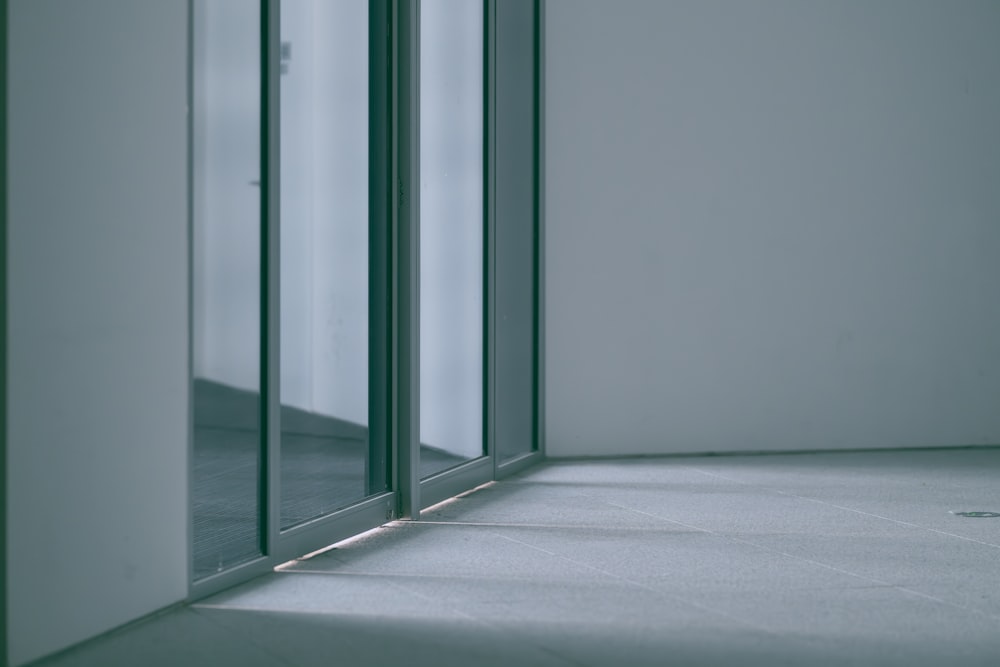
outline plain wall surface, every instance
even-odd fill
[[[188,585],[188,405],[187,116],[187,2],[183,0],[12,0],[9,4],[9,137],[8,298],[9,344],[8,507],[9,659],[16,666],[186,598]]]
[[[671,0],[635,1],[547,0],[547,218],[547,447],[552,456],[827,448],[1000,444],[1000,55],[1000,3],[983,1],[853,0],[840,2]]]

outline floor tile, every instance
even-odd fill
[[[244,637],[204,618],[191,609],[182,609],[141,623],[81,645],[54,657],[36,664],[32,667],[126,667],[131,666],[156,667],[293,667],[293,663],[279,653],[273,653],[247,642]]]

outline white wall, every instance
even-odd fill
[[[186,0],[134,0],[10,0],[9,186],[9,332],[8,531],[9,659],[17,666],[185,598],[188,584],[187,385]]]
[[[547,0],[547,445],[550,456],[752,450],[980,444],[1000,442],[1000,55],[1000,4],[989,0],[852,0],[843,2],[670,0]]]

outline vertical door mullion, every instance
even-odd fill
[[[496,208],[495,189],[495,109],[496,91],[495,87],[496,49],[495,30],[496,0],[484,0],[484,163],[483,167],[484,181],[484,327],[485,347],[483,385],[484,404],[483,408],[485,455],[492,457],[492,479],[496,479],[496,469],[499,458],[495,449],[496,424],[495,419],[496,388],[495,381],[496,357],[496,245],[495,212]]]
[[[393,209],[395,213],[396,309],[397,363],[398,381],[395,393],[397,408],[397,457],[400,507],[399,516],[415,520],[419,518],[420,505],[419,442],[420,437],[419,298],[420,291],[419,198],[419,28],[420,0],[396,0],[393,24],[394,40],[397,50],[394,66],[394,140]]]
[[[188,0],[187,51],[187,103],[189,111],[187,133],[187,184],[188,194],[187,209],[188,231],[187,247],[188,255],[188,287],[187,291],[189,339],[188,358],[188,420],[187,427],[188,441],[187,445],[188,465],[188,594],[190,598],[195,578],[195,482],[194,379],[194,367],[195,344],[194,340],[195,312],[194,264],[195,214],[194,195],[195,142],[194,138],[196,110],[195,79],[195,0]],[[5,398],[0,384],[0,411],[5,410]],[[6,17],[6,0],[0,0],[4,13]],[[0,376],[0,382],[4,382],[6,375],[4,371]],[[258,535],[260,531],[260,514],[258,510]],[[5,262],[5,255],[0,253],[0,262]],[[0,332],[0,338],[5,335],[5,327]],[[3,630],[0,630],[0,639],[4,639]],[[4,362],[0,361],[0,371],[4,370],[2,366]],[[6,58],[5,49],[0,58]],[[0,236],[0,247],[4,241]],[[6,188],[4,181],[0,188]],[[0,535],[0,543],[5,539]],[[0,277],[6,278],[5,272]],[[0,573],[1,582],[4,574]],[[6,39],[5,33],[1,39]],[[7,645],[1,641],[0,645]]]
[[[261,0],[261,103],[262,261],[262,312],[261,359],[263,399],[264,404],[262,429],[263,447],[263,506],[266,510],[263,553],[271,557],[276,552],[280,530],[280,343],[280,86],[280,0]]]
[[[6,492],[7,470],[7,312],[7,247],[7,172],[5,163],[3,171],[4,176],[0,186],[0,267],[0,284],[4,285],[2,302],[0,302],[0,478],[3,482],[4,491],[0,495],[0,552],[6,564],[7,552],[7,496]],[[8,4],[6,0],[0,0],[0,16],[4,18],[0,34],[0,77],[2,81],[4,102],[0,107],[0,156],[7,161],[7,106],[6,102],[7,82],[7,28]],[[8,611],[8,571],[5,565],[0,571],[0,647],[7,647]],[[8,658],[4,654],[0,659],[0,664]]]
[[[534,0],[534,49],[535,65],[533,109],[534,113],[534,177],[535,275],[534,362],[534,449],[541,458],[545,456],[545,299],[545,83],[545,0]]]
[[[385,0],[372,0],[369,5],[369,255],[369,351],[370,359],[369,386],[369,454],[367,458],[366,496],[374,492],[377,487],[395,489],[389,467],[393,458],[388,450],[392,440],[390,383],[391,337],[389,333],[389,311],[391,300],[389,293],[389,222],[390,137],[387,130],[390,74],[387,70],[390,64],[388,21],[390,15]]]
[[[404,504],[401,498],[400,454],[399,403],[399,359],[400,345],[399,328],[400,318],[399,295],[399,249],[397,185],[399,177],[397,156],[398,138],[398,114],[397,110],[398,90],[398,14],[395,0],[377,0],[385,5],[385,28],[387,36],[386,53],[386,119],[388,126],[386,160],[386,215],[388,242],[388,355],[388,414],[390,470],[390,488],[396,492],[396,515],[401,517]]]

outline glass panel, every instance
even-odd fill
[[[246,0],[205,0],[194,3],[193,240],[193,337],[194,467],[193,479],[194,579],[200,579],[261,555],[260,523],[260,253],[260,45],[259,3]]]
[[[484,312],[483,163],[483,3],[466,0],[423,0],[420,6],[420,254],[420,405],[421,477],[427,476],[483,454],[483,316]]]
[[[366,0],[283,0],[281,10],[281,312],[280,316],[281,476],[281,528],[287,528],[345,506],[385,489],[385,484],[369,483],[369,342],[368,103],[368,4]]]

